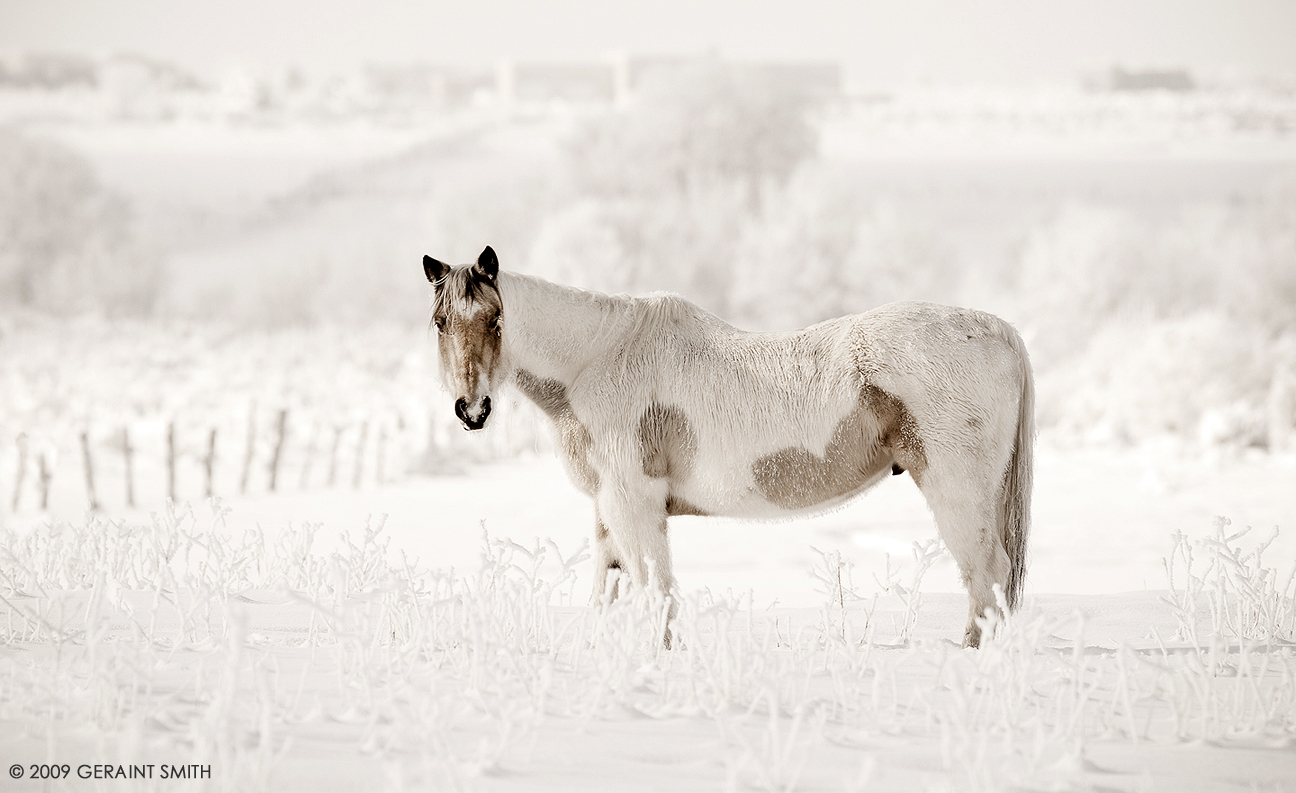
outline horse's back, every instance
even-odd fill
[[[919,476],[924,465],[924,443],[938,450],[973,424],[987,429],[1008,422],[1007,412],[992,406],[997,393],[980,380],[985,377],[996,383],[1015,372],[1005,324],[984,312],[908,301],[822,322],[805,329],[775,333],[749,333],[733,328],[702,312],[678,312],[649,345],[656,375],[643,391],[640,424],[668,415],[689,426],[692,475],[677,483],[678,495],[708,512],[743,515],[795,514],[837,504],[888,474],[894,461]]]
[[[884,305],[865,313],[849,317],[851,346],[855,364],[861,375],[883,381],[875,384],[884,388],[889,384],[900,390],[952,387],[970,377],[979,380],[989,376],[1006,376],[1015,382],[1021,370],[1020,339],[1011,325],[991,314],[977,310],[916,301],[903,301]]]

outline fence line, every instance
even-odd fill
[[[479,435],[462,432],[457,422],[433,413],[426,427],[396,412],[377,417],[330,421],[321,417],[295,428],[290,408],[276,408],[270,421],[260,421],[255,401],[249,406],[243,448],[231,443],[219,458],[219,428],[210,423],[204,432],[174,416],[161,423],[161,443],[140,441],[140,432],[123,425],[104,432],[85,424],[67,439],[79,455],[61,456],[53,440],[27,431],[16,435],[17,464],[8,505],[11,512],[38,508],[43,511],[77,493],[76,478],[59,477],[59,472],[80,458],[85,505],[94,512],[105,507],[98,494],[104,486],[124,499],[115,506],[134,509],[141,503],[141,485],[148,493],[161,493],[173,501],[199,494],[207,498],[227,492],[244,494],[285,492],[293,482],[300,493],[314,487],[359,489],[366,483],[387,484],[393,470],[439,473],[462,469],[464,462],[482,462],[511,455],[537,437],[535,432],[518,433],[518,420],[502,413],[493,433]],[[218,476],[221,459],[232,460],[242,457],[236,476],[223,480]],[[188,463],[201,468],[201,485],[188,479],[181,469]],[[327,471],[326,482],[316,483],[315,476]],[[265,470],[265,481],[251,474]],[[186,448],[185,437],[191,437],[192,446]],[[156,488],[148,486],[149,479],[159,483]],[[185,481],[195,492],[185,493]],[[120,491],[114,480],[122,476]],[[256,463],[264,458],[264,470]],[[99,451],[111,452],[106,459]]]

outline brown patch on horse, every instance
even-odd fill
[[[643,472],[651,478],[663,478],[677,484],[687,479],[692,471],[697,451],[696,435],[683,411],[679,408],[654,402],[650,404],[640,418],[639,433]],[[667,516],[685,515],[696,516],[706,516],[706,512],[685,500],[668,493],[665,506]]]
[[[571,470],[578,488],[592,496],[599,491],[599,477],[587,460],[593,437],[576,416],[567,395],[566,386],[558,380],[538,377],[524,369],[518,369],[513,377],[517,387],[550,418],[555,427],[558,444],[571,464]]]
[[[697,448],[696,436],[685,414],[678,407],[662,405],[654,402],[650,404],[640,418],[639,429],[643,471],[648,477],[669,479],[678,482],[687,479],[692,467]]]
[[[898,398],[866,382],[861,389],[860,398],[854,410],[839,422],[822,457],[800,447],[790,447],[761,458],[752,466],[757,487],[769,502],[788,509],[802,509],[855,493],[876,476],[898,465],[907,470],[918,483],[927,464],[922,440],[911,414]]]
[[[709,516],[709,513],[685,500],[673,495],[668,495],[666,501],[666,512],[668,517],[679,516],[700,516],[704,517]]]
[[[863,388],[863,399],[871,406],[881,423],[887,430],[882,439],[885,447],[890,450],[896,462],[918,482],[927,465],[924,443],[915,420],[905,404],[897,397],[867,382]]]

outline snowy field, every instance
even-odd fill
[[[1296,620],[1291,531],[1255,556],[1257,543],[1296,517],[1289,491],[1296,460],[1261,456],[1188,461],[1150,453],[1045,450],[1041,454],[1027,606],[980,651],[958,649],[966,603],[948,557],[931,545],[935,529],[908,477],[894,478],[845,509],[817,519],[777,524],[675,518],[672,534],[683,605],[674,650],[660,648],[661,605],[639,597],[588,607],[590,505],[565,483],[555,460],[544,456],[473,467],[462,475],[409,479],[383,486],[235,499],[225,503],[5,530],[0,708],[2,757],[93,774],[95,764],[209,767],[211,777],[179,784],[203,790],[983,790],[1280,791],[1296,781]],[[5,781],[6,790],[177,789],[175,780],[83,781]],[[1211,512],[1233,513],[1232,527],[1212,522]],[[1256,530],[1233,539],[1244,520]]]
[[[688,103],[731,101],[730,84],[713,74],[709,93],[678,85],[639,114],[482,108],[420,124],[68,118],[16,91],[2,99],[1,176],[91,220],[0,201],[37,255],[48,240],[74,240],[55,267],[33,253],[28,304],[0,317],[0,762],[0,790],[442,791],[1296,791],[1296,268],[1296,102],[1276,89],[1136,97],[1069,91],[1019,96],[932,90],[852,103],[746,145],[772,160],[735,174],[727,158],[734,130],[693,128]],[[791,327],[903,297],[980,306],[1021,328],[1038,374],[1040,436],[1026,606],[977,651],[959,648],[967,599],[910,477],[893,477],[844,509],[811,519],[769,524],[682,517],[670,523],[681,609],[671,650],[661,646],[663,604],[643,594],[590,605],[592,505],[566,482],[532,411],[501,401],[492,430],[464,434],[436,383],[420,255],[462,260],[490,242],[509,267],[608,291],[676,290],[745,327]],[[680,165],[687,190],[661,182],[659,160],[697,135],[700,161]],[[121,319],[121,297],[142,296],[135,318]],[[795,114],[757,104],[767,121],[784,123]]]

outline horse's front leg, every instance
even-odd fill
[[[667,482],[631,472],[618,480],[605,479],[598,498],[598,515],[607,535],[607,542],[602,545],[614,554],[612,561],[602,569],[602,579],[596,562],[596,586],[606,586],[606,570],[615,562],[636,586],[650,588],[661,594],[668,604],[667,623],[675,617],[676,606],[671,594],[675,584],[667,528],[666,500]],[[668,628],[664,638],[666,646],[671,646]]]
[[[609,571],[614,569],[619,571],[622,566],[613,540],[596,507],[596,515],[594,535],[594,577],[590,604],[596,606],[609,602],[618,596],[619,583],[614,580],[609,591],[608,578]]]

